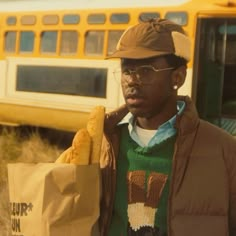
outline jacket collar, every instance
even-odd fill
[[[199,123],[199,117],[195,106],[189,96],[178,96],[178,100],[183,100],[186,104],[185,109],[182,114],[177,116],[176,119],[176,128],[178,131],[179,135],[186,135],[193,132],[195,130]]]
[[[106,114],[105,116],[104,125],[104,130],[105,134],[110,134],[114,132],[117,126],[117,125],[128,113],[129,112],[127,107],[125,106],[127,105],[122,105],[122,106],[111,112]]]

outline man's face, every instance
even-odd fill
[[[176,94],[173,92],[171,75],[173,71],[167,63],[164,57],[159,57],[157,58],[136,60],[134,59],[122,59],[121,68],[122,71],[121,82],[122,89],[125,101],[129,110],[134,116],[150,118],[160,113],[164,110],[166,106]],[[167,70],[155,71],[149,66],[151,66],[155,69],[165,69]],[[147,65],[150,67],[145,67]]]

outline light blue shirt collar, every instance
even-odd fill
[[[171,137],[176,134],[175,124],[176,120],[176,115],[173,116],[159,127],[158,128],[154,136],[149,138],[151,139],[150,140],[147,146],[149,147],[162,142],[163,141]],[[134,116],[130,113],[129,112],[119,124],[127,124],[128,122],[128,128],[131,138],[137,143],[141,146],[143,146],[143,144],[141,143],[137,134],[135,131],[135,125]],[[177,114],[180,115],[184,110],[185,106],[185,102],[183,101],[177,101],[177,110],[178,110]]]

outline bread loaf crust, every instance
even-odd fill
[[[63,152],[55,162],[58,163],[72,163],[78,165],[86,165],[98,163],[100,162],[100,156],[103,133],[104,126],[105,110],[104,106],[95,106],[92,110],[89,116],[86,128],[83,128],[77,131],[72,141],[72,145],[68,149]]]
[[[97,106],[91,111],[87,124],[87,129],[91,137],[92,141],[92,142],[91,163],[94,164],[95,163],[99,163],[100,159],[101,146],[102,142],[103,132],[104,127],[105,109],[103,106]]]
[[[72,142],[72,146],[70,163],[72,163],[78,165],[88,165],[90,162],[91,144],[91,138],[87,130],[88,129],[82,128],[84,129],[80,129],[75,135]]]

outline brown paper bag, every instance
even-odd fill
[[[97,222],[99,215],[100,185],[100,174],[98,164],[79,166],[71,164],[49,163],[30,164],[20,163],[8,165],[9,188],[12,230],[12,235],[23,236],[80,236],[99,235],[98,231]]]

